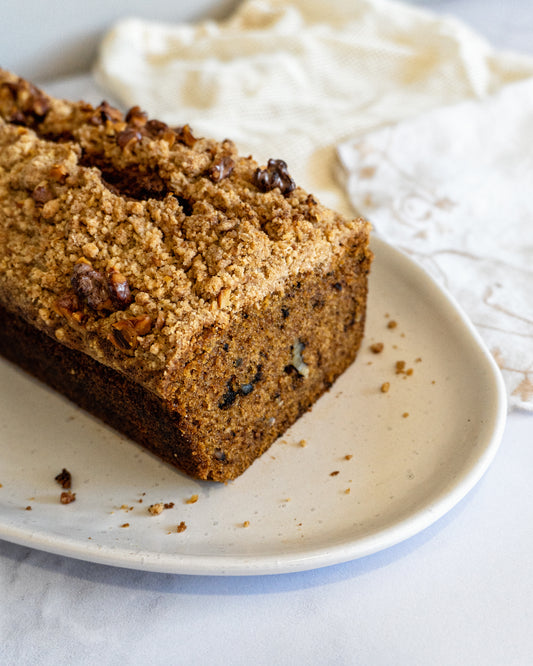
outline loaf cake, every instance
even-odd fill
[[[124,114],[104,101],[98,107],[53,98],[26,81],[0,69],[0,353],[160,457],[196,478],[223,481],[237,477],[319,398],[354,360],[363,335],[370,262],[368,222],[347,219],[325,207],[294,183],[285,162],[276,158],[261,166],[250,157],[240,156],[233,143],[196,137],[188,125],[171,128],[135,107]]]

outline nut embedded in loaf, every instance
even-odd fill
[[[104,102],[97,107],[55,99],[8,72],[0,70],[0,304],[2,313],[1,352],[173,465],[196,477],[221,481],[237,477],[323,393],[355,358],[363,333],[370,261],[368,224],[361,220],[349,220],[323,206],[295,183],[284,160],[271,159],[266,166],[239,155],[233,143],[197,137],[188,125],[173,129],[134,107],[125,115]]]

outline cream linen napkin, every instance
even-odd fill
[[[96,80],[126,106],[139,104],[152,115],[172,124],[191,123],[195,134],[234,139],[243,153],[251,153],[263,163],[270,157],[284,158],[297,182],[320,197],[324,203],[348,213],[351,209],[344,190],[334,176],[335,147],[369,131],[461,100],[485,97],[499,90],[503,85],[533,76],[533,62],[526,57],[498,52],[460,22],[389,0],[246,0],[228,21],[169,25],[132,19],[120,21],[103,39],[95,68]],[[380,227],[378,214],[386,207],[368,209],[357,196],[357,186],[350,191],[358,208]],[[527,382],[512,399],[514,404],[533,407]],[[356,155],[343,152],[348,168],[359,169]],[[469,261],[467,249],[462,257],[469,277],[477,261]],[[508,346],[499,341],[491,345],[502,355]],[[407,154],[416,159],[416,142]],[[483,298],[496,299],[495,293],[488,296],[480,287]],[[480,286],[487,277],[478,274]],[[511,393],[519,386],[515,381]]]
[[[410,6],[386,0],[247,0],[227,22],[170,25],[133,19],[121,20],[104,38],[95,70],[98,81],[126,106],[140,104],[152,115],[172,124],[190,123],[197,134],[219,138],[232,137],[243,153],[251,153],[263,163],[270,157],[284,157],[297,181],[322,199],[323,203],[348,212],[347,200],[333,177],[334,146],[342,139],[415,114],[429,108],[494,91],[504,83],[533,74],[533,62],[523,57],[498,53],[472,31],[453,19],[444,19]]]

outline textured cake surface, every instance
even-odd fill
[[[239,156],[232,142],[196,138],[188,126],[172,129],[134,108],[125,115],[103,102],[99,107],[53,99],[27,82],[0,69],[0,302],[7,317],[11,314],[51,339],[50,343],[86,355],[148,393],[167,412],[197,469],[172,451],[162,452],[166,442],[150,443],[134,433],[129,434],[193,475],[220,480],[238,475],[333,382],[355,356],[363,331],[370,254],[367,222],[347,219],[319,204],[292,181],[284,163],[275,160],[261,167],[250,157]]]

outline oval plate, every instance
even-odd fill
[[[506,416],[505,392],[499,371],[476,332],[457,306],[419,266],[381,240],[373,238],[375,259],[371,276],[366,335],[357,360],[324,397],[239,479],[226,485],[192,480],[171,468],[5,361],[0,361],[2,399],[0,406],[0,537],[13,542],[80,559],[128,568],[185,574],[250,575],[300,571],[335,564],[371,554],[413,536],[449,511],[482,478],[500,443]],[[66,506],[59,503],[60,488],[53,479],[65,466],[72,474],[76,501]],[[174,505],[155,517],[146,508],[160,502]],[[380,341],[385,348],[375,355],[369,346]],[[404,370],[397,373],[396,361],[405,361]],[[388,381],[389,391],[380,389]]]

